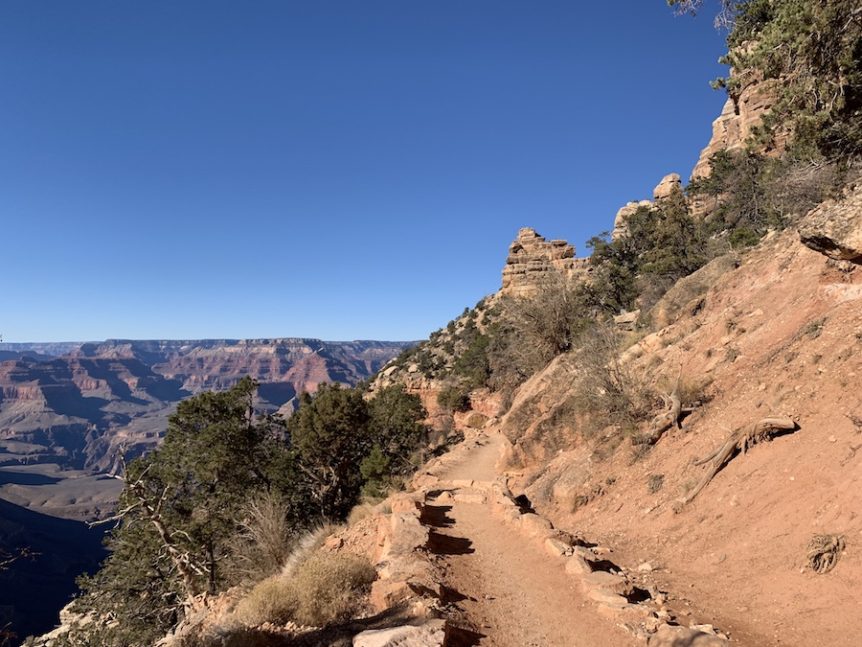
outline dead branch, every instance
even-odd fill
[[[176,539],[179,534],[190,539],[186,532],[179,530],[171,532],[164,521],[162,510],[169,491],[169,486],[164,488],[154,504],[143,480],[153,464],[148,465],[132,483],[124,478],[128,473],[125,458],[121,453],[119,459],[124,477],[116,477],[126,481],[126,489],[136,500],[107,519],[87,524],[91,527],[110,522],[119,522],[128,516],[132,511],[139,510],[142,517],[151,523],[159,536],[162,546],[162,554],[168,557],[181,576],[183,589],[186,596],[185,605],[192,604],[195,593],[194,575],[208,577],[208,569],[195,558],[190,552],[181,548]]]
[[[739,428],[731,433],[726,442],[705,458],[695,461],[694,465],[701,465],[711,461],[712,463],[698,484],[683,498],[678,502],[680,507],[688,503],[696,497],[699,493],[730,460],[738,453],[746,453],[749,448],[755,444],[771,439],[779,431],[793,431],[799,428],[797,423],[789,417],[768,417],[760,420],[746,427]]]
[[[33,551],[28,547],[18,549],[15,553],[8,553],[0,551],[0,571],[3,571],[7,569],[18,560],[36,557],[38,554]]]
[[[667,430],[674,426],[678,429],[681,429],[680,422],[680,417],[683,412],[679,389],[682,368],[680,367],[673,390],[668,396],[662,395],[665,405],[666,410],[655,417],[651,423],[649,432],[643,441],[649,444],[655,444]]]

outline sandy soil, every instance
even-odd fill
[[[431,539],[432,550],[438,554],[455,611],[452,621],[465,630],[460,637],[461,644],[488,647],[622,647],[636,644],[631,636],[599,614],[596,608],[585,599],[572,580],[561,568],[560,563],[517,534],[492,515],[488,505],[455,502],[451,505],[432,505],[435,529]],[[502,436],[492,436],[486,444],[465,454],[465,459],[442,476],[448,479],[492,480],[496,476],[495,463],[500,453]]]

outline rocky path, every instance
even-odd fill
[[[623,647],[636,644],[634,637],[619,627],[611,616],[603,616],[561,566],[561,559],[543,551],[540,544],[527,540],[504,523],[484,501],[478,486],[473,494],[465,482],[474,481],[477,486],[492,481],[496,477],[495,464],[500,455],[503,438],[494,434],[482,439],[439,475],[441,479],[462,485],[457,494],[444,493],[428,505],[428,524],[434,527],[430,543],[446,579],[448,601],[454,610],[451,620],[464,629],[460,637],[460,644],[491,647]]]

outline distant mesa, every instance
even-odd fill
[[[314,392],[322,382],[338,382],[352,385],[372,375],[411,343],[371,341],[329,342],[316,339],[287,338],[248,340],[120,340],[67,344],[0,344],[0,401],[0,466],[8,465],[56,463],[68,469],[112,471],[119,450],[136,455],[157,444],[166,429],[167,419],[178,401],[199,391],[228,389],[247,374],[260,382],[259,407],[269,411],[291,412],[298,396],[302,391]]]

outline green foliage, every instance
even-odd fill
[[[836,192],[843,181],[839,169],[833,165],[798,161],[791,157],[771,158],[745,150],[741,151],[720,151],[710,158],[711,171],[708,176],[692,181],[687,188],[690,196],[711,199],[714,203],[706,230],[713,235],[727,232],[732,247],[736,249],[753,245],[770,229],[781,229],[796,217],[803,214]]]
[[[613,314],[638,307],[647,308],[679,279],[695,271],[707,262],[706,236],[701,223],[692,218],[682,194],[660,201],[653,207],[641,207],[626,219],[628,234],[612,241],[605,237],[594,237],[588,244],[593,250],[590,261],[594,269],[594,278],[579,297],[581,305],[606,314]]]
[[[485,385],[490,375],[490,370],[487,352],[490,341],[487,335],[479,333],[474,325],[468,334],[468,338],[465,342],[465,348],[456,359],[453,366],[453,374],[461,378],[469,388],[477,388]]]
[[[380,499],[385,498],[390,488],[391,461],[382,450],[379,445],[375,445],[372,449],[370,454],[364,459],[360,465],[360,471],[365,483],[362,489],[362,494],[366,497],[372,499]]]
[[[407,393],[403,385],[396,384],[380,390],[368,403],[369,417],[369,432],[374,446],[403,465],[407,456],[416,449],[426,437],[427,428],[420,422],[428,415],[417,395]]]
[[[439,393],[437,400],[439,405],[449,412],[461,412],[469,410],[470,406],[469,388],[462,384],[453,384],[443,388]]]
[[[772,144],[776,135],[792,133],[792,150],[799,157],[824,156],[828,158],[848,160],[862,155],[862,21],[857,0],[747,0],[735,2],[723,0],[719,22],[729,27],[728,54],[721,60],[734,69],[734,75],[716,80],[715,87],[724,87],[735,101],[751,83],[766,82],[776,94],[776,101],[758,134],[760,144]],[[669,5],[694,13],[702,4],[702,0],[668,0]]]
[[[247,377],[227,392],[202,394],[181,402],[170,419],[164,442],[158,450],[129,464],[119,507],[127,512],[107,540],[111,553],[99,573],[82,579],[83,596],[77,606],[118,622],[91,628],[100,632],[99,645],[145,645],[175,626],[188,597],[202,591],[216,592],[229,583],[221,567],[229,549],[229,540],[238,530],[243,505],[256,493],[265,491],[276,479],[277,455],[286,453],[283,424],[278,418],[254,416],[251,405],[256,384]]]
[[[367,431],[370,418],[367,405],[360,392],[337,384],[322,384],[313,398],[308,394],[302,394],[299,408],[287,422],[293,448],[297,453],[302,470],[311,482],[310,493],[320,516],[328,519],[339,518],[347,514],[358,496],[363,481],[357,467],[371,449],[372,441]]]
[[[752,79],[775,80],[778,99],[765,123],[764,134],[768,138],[788,126],[795,136],[795,147],[799,152],[818,153],[831,157],[854,157],[862,153],[862,17],[857,0],[834,0],[814,2],[810,0],[750,0],[740,4],[738,14],[728,40],[729,52],[724,62],[747,73],[727,80],[726,85],[732,97],[739,94]]]

